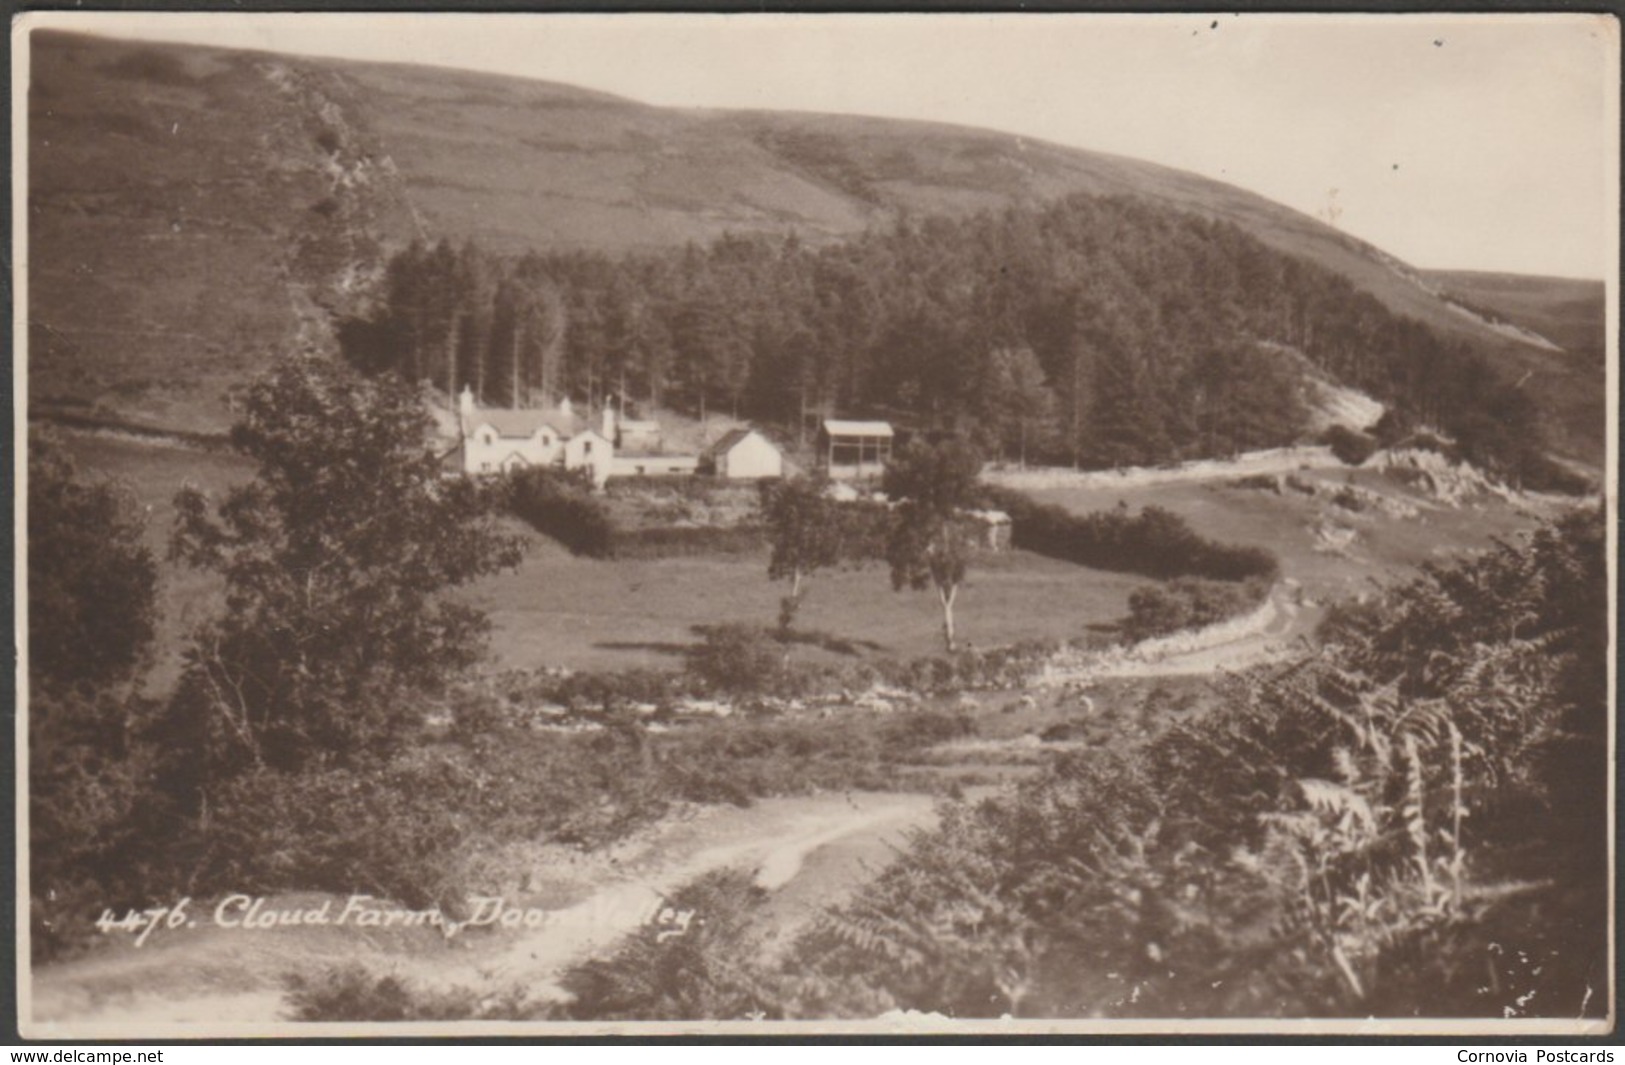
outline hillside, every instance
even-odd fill
[[[1044,202],[1069,193],[1124,194],[1237,225],[1272,247],[1332,270],[1397,312],[1519,368],[1550,353],[1447,302],[1424,279],[1376,249],[1253,193],[1153,164],[958,127],[846,116],[672,110],[554,84],[431,68],[350,63],[175,45],[136,44],[58,33],[33,34],[29,174],[31,391],[37,411],[96,408],[121,419],[171,427],[218,428],[227,421],[225,393],[271,352],[329,329],[328,311],[345,312],[367,293],[389,253],[415,237],[477,240],[495,252],[653,249],[735,233],[795,233],[814,244],[852,236],[897,218]],[[1602,423],[1582,400],[1601,391],[1598,367],[1562,363],[1540,387],[1554,396],[1564,451],[1600,463]]]
[[[1502,322],[1550,342],[1563,352],[1600,364],[1606,353],[1606,287],[1599,281],[1468,271],[1427,271],[1421,276],[1451,302],[1467,308],[1491,322]]]

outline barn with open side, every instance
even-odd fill
[[[827,419],[821,423],[818,436],[819,461],[831,478],[846,478],[878,475],[890,459],[895,434],[891,425],[884,421],[862,421]]]

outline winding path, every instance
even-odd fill
[[[657,913],[666,894],[709,871],[726,868],[753,870],[758,884],[771,892],[795,896],[797,906],[811,908],[836,900],[863,880],[852,875],[853,855],[883,861],[911,830],[935,823],[935,799],[918,793],[852,793],[763,800],[748,808],[706,807],[691,819],[666,822],[642,838],[609,850],[579,874],[585,893],[568,905],[550,909],[543,927],[508,933],[464,932],[448,941],[428,929],[382,941],[351,928],[282,928],[258,932],[212,927],[149,942],[146,947],[113,949],[39,971],[33,981],[33,1034],[48,1038],[53,1030],[81,1035],[99,1025],[127,1040],[137,1033],[160,1035],[265,1033],[283,1022],[282,978],[289,972],[312,972],[344,960],[360,960],[377,972],[394,972],[421,986],[499,988],[522,984],[532,996],[546,997],[565,968],[608,946]]]

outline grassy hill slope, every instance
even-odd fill
[[[1429,271],[1423,276],[1449,300],[1469,308],[1488,320],[1505,322],[1550,341],[1567,353],[1600,363],[1606,351],[1605,284],[1600,281],[1469,271]]]
[[[388,252],[416,236],[472,238],[499,251],[558,248],[633,249],[708,240],[727,232],[795,232],[812,241],[838,240],[907,213],[957,213],[1046,200],[1070,193],[1128,194],[1240,225],[1273,246],[1336,270],[1396,310],[1520,365],[1541,349],[1448,302],[1403,263],[1302,214],[1235,187],[1153,164],[962,127],[847,116],[666,109],[560,85],[435,68],[351,63],[176,45],[135,44],[59,33],[35,33],[30,96],[31,386],[36,409],[97,406],[118,418],[180,428],[215,427],[227,421],[224,394],[271,351],[323,333],[327,310],[362,298]],[[1567,451],[1600,456],[1601,414],[1564,407]],[[1599,392],[1595,368],[1563,366],[1569,376]]]
[[[1516,367],[1514,380],[1524,377],[1526,386],[1548,413],[1554,439],[1562,443],[1571,458],[1602,454],[1602,430],[1607,416],[1605,381],[1606,339],[1606,286],[1600,281],[1463,271],[1433,271],[1424,276],[1448,300],[1495,324],[1522,330],[1550,342],[1557,350],[1529,344],[1508,345],[1502,356],[1505,366]]]

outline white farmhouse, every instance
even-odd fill
[[[749,479],[776,478],[783,475],[783,458],[778,448],[760,433],[747,428],[738,428],[728,432],[707,448],[701,457],[701,467],[724,479]]]
[[[574,413],[567,398],[555,408],[525,409],[483,408],[477,405],[471,390],[465,387],[459,399],[462,469],[466,474],[492,474],[530,467],[550,467],[588,471],[594,486],[601,487],[609,476],[614,454],[613,444]]]

